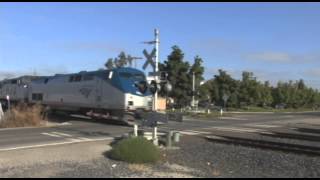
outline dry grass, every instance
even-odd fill
[[[41,114],[42,110],[42,106],[40,105],[36,105],[28,106],[27,104],[21,103],[6,112],[3,118],[0,123],[0,128],[6,128],[21,127],[38,126],[42,126],[46,124],[46,120],[43,120]]]
[[[149,172],[151,171],[150,167],[143,164],[129,164],[128,168],[132,171],[139,172],[147,172],[145,171]]]
[[[219,170],[215,169],[213,169],[212,174],[214,176],[220,176],[220,174],[221,174]]]

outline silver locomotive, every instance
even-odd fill
[[[110,70],[101,70],[88,72],[84,71],[72,74],[57,74],[53,76],[24,76],[17,78],[0,81],[0,101],[5,102],[8,95],[12,103],[25,102],[30,104],[39,103],[52,111],[60,110],[68,112],[75,112],[96,117],[119,120],[127,124],[132,125],[142,112],[149,111],[152,109],[152,95],[148,88],[145,75],[142,71],[132,68],[118,68]]]

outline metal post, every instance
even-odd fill
[[[172,131],[169,131],[167,134],[166,140],[167,139],[166,145],[167,147],[171,147],[172,145]]]
[[[157,132],[157,128],[156,125],[153,129],[153,138],[152,136],[154,145],[156,145],[157,147],[158,143]]]
[[[134,127],[134,137],[137,137],[138,135],[138,125],[135,124]]]
[[[155,72],[158,72],[159,51],[159,30],[157,29],[155,29],[155,53],[156,51],[155,56]],[[157,111],[158,108],[157,107],[158,92],[156,91],[154,95],[154,111]],[[158,84],[158,75],[155,74],[155,80]]]
[[[174,138],[173,138],[175,143],[178,143],[180,140],[180,133],[178,132],[176,132],[173,134]]]
[[[193,78],[192,91],[192,107],[194,110],[195,103],[195,99],[194,95],[195,91],[195,74],[193,71]]]

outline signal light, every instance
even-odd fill
[[[156,92],[161,90],[161,88],[160,84],[159,84],[154,80],[152,80],[149,86],[149,89],[152,94],[155,94]]]

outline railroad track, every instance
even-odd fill
[[[277,151],[289,152],[299,154],[301,154],[313,156],[320,156],[320,147],[305,145],[297,144],[293,144],[280,142],[276,142],[267,140],[255,139],[250,138],[238,137],[222,135],[209,135],[211,136],[206,136],[206,139],[209,141],[227,144],[239,145],[249,147],[259,148],[263,149],[267,149]]]
[[[305,134],[287,133],[271,131],[271,133],[267,132],[259,132],[258,134],[265,136],[273,137],[278,138],[294,139],[299,140],[309,141],[316,142],[320,142],[320,136],[311,135]]]

